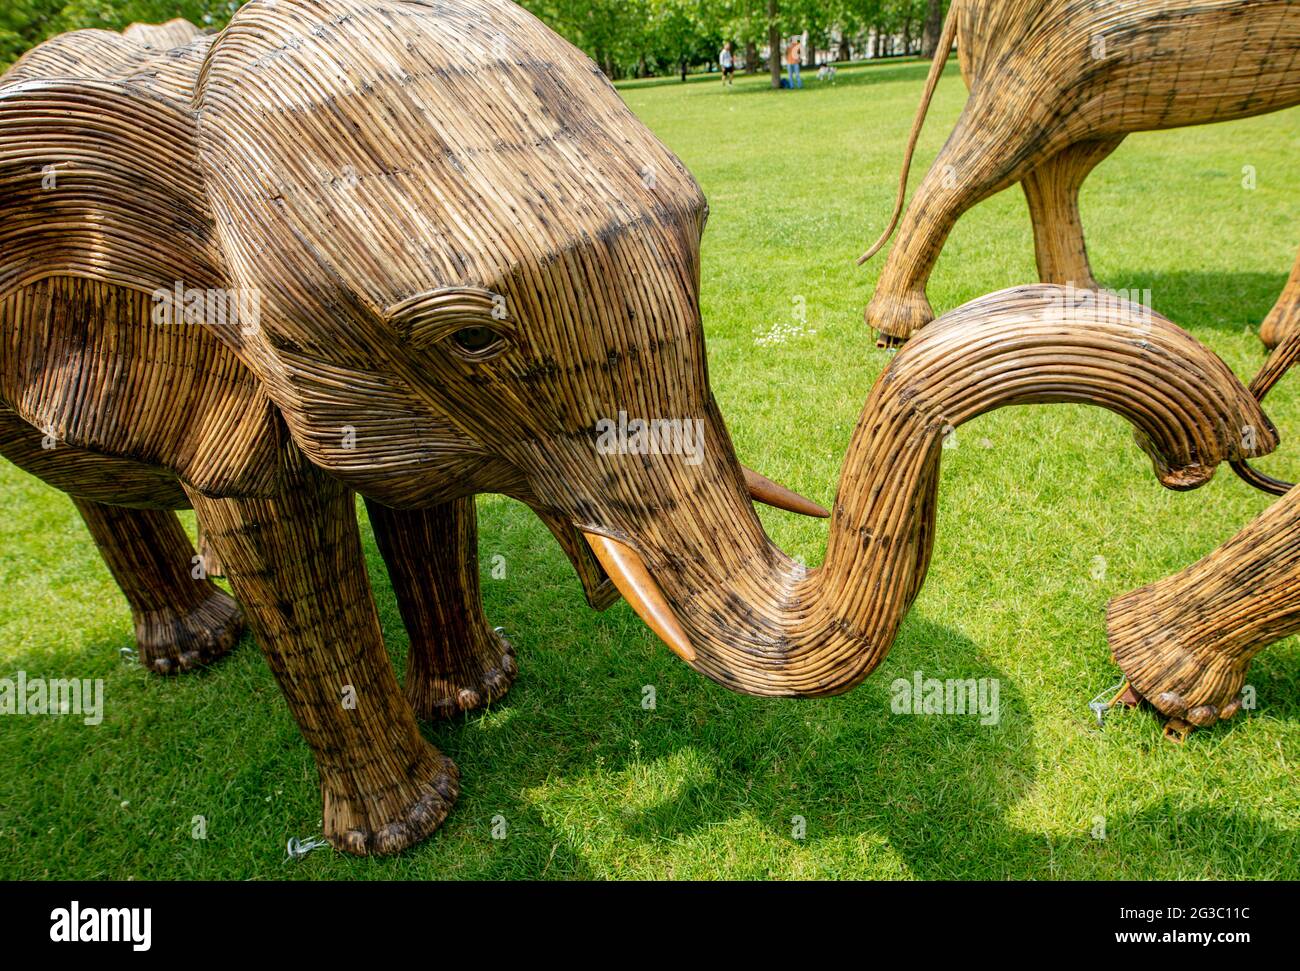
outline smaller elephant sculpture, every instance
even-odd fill
[[[1170,719],[1165,736],[1180,742],[1193,730],[1234,716],[1244,705],[1242,690],[1251,660],[1268,644],[1300,631],[1300,488],[1259,473],[1243,459],[1232,462],[1235,470],[1251,485],[1282,497],[1236,535],[1207,556],[1177,574],[1110,601],[1106,625],[1112,653],[1129,680],[1123,701],[1129,705],[1144,698]],[[1258,401],[1300,360],[1300,329],[1287,334],[1248,388]]]
[[[816,514],[820,509],[741,467],[709,384],[699,297],[705,197],[685,166],[632,115],[592,61],[508,0],[390,3],[377,0],[253,0],[220,33],[141,64],[40,77],[33,65],[60,52],[37,52],[0,90],[0,453],[75,498],[133,605],[158,618],[158,656],[201,664],[227,648],[239,622],[233,602],[186,571],[192,552],[173,511],[193,507],[318,766],[326,838],[351,854],[395,853],[431,834],[460,791],[457,767],[421,735],[415,717],[455,713],[499,696],[517,672],[513,652],[484,619],[476,577],[474,495],[491,491],[524,501],[553,529],[599,605],[614,586],[677,655],[698,672],[735,691],[770,697],[818,697],[849,691],[881,663],[925,577],[934,538],[942,439],[951,428],[1002,405],[1094,403],[1128,419],[1164,486],[1194,489],[1222,463],[1268,453],[1277,437],[1256,401],[1216,356],[1168,321],[1126,302],[1074,301],[1061,288],[1034,286],[991,295],[954,311],[897,356],[872,389],[845,459],[823,565],[810,572],[771,543],[753,509],[754,496]],[[364,496],[413,646],[405,696],[386,653],[361,551],[355,494]]]
[[[1087,255],[1077,196],[1085,178],[1133,132],[1194,125],[1252,116],[1300,104],[1300,4],[1284,0],[1138,0],[1122,3],[1094,3],[1081,0],[953,0],[908,144],[894,214],[886,231],[858,262],[866,262],[899,230],[864,317],[885,344],[902,342],[934,318],[924,289],[945,242],[960,215],[981,201],[1019,181],[1029,204],[1040,281],[1097,290]],[[955,41],[969,96],[955,128],[904,211],[908,171],[926,111]],[[1261,327],[1261,338],[1271,347],[1300,322],[1300,259],[1285,290]]]

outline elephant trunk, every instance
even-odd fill
[[[1185,332],[1144,308],[1056,287],[1032,286],[990,295],[947,314],[902,350],[876,383],[853,434],[834,505],[827,553],[822,567],[806,571],[766,538],[749,502],[725,433],[709,457],[720,474],[685,492],[638,535],[608,536],[622,560],[597,553],[630,602],[693,668],[735,691],[765,696],[819,696],[847,692],[882,661],[924,579],[934,535],[938,472],[944,436],[964,422],[1004,405],[1057,402],[1098,404],[1130,420],[1163,485],[1181,490],[1205,483],[1221,461],[1266,453],[1276,447],[1277,433],[1244,387],[1222,362]],[[708,481],[733,483],[706,489]]]

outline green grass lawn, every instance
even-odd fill
[[[97,728],[73,718],[0,718],[0,878],[1295,878],[1300,875],[1300,655],[1295,639],[1267,648],[1250,671],[1259,708],[1174,747],[1150,711],[1116,712],[1098,732],[1086,702],[1119,679],[1105,644],[1102,609],[1108,598],[1183,568],[1230,536],[1269,503],[1223,470],[1205,489],[1184,495],[1162,491],[1122,419],[1084,406],[1002,410],[963,427],[944,461],[937,546],[929,579],[885,664],[850,696],[811,702],[738,697],[688,671],[622,603],[604,614],[590,613],[559,549],[525,507],[493,496],[480,501],[484,568],[504,555],[506,577],[483,579],[488,615],[515,639],[522,673],[508,696],[491,711],[425,730],[461,766],[464,795],[437,836],[395,859],[358,860],[325,850],[285,863],[285,840],[319,833],[320,805],[313,763],[253,642],[207,672],[164,682],[118,658],[132,639],[128,610],[68,500],[9,465],[0,466],[0,675],[104,678],[107,717]],[[860,319],[882,261],[853,266],[889,216],[901,154],[927,68],[915,62],[851,69],[832,88],[807,77],[804,92],[771,92],[764,78],[741,77],[732,92],[713,82],[628,87],[627,102],[691,167],[712,203],[703,264],[703,305],[711,377],[742,461],[828,505],[854,420],[887,357]],[[1082,202],[1095,269],[1105,286],[1152,291],[1154,306],[1199,337],[1247,379],[1264,360],[1254,331],[1282,288],[1300,240],[1300,112],[1291,111],[1232,124],[1134,136],[1091,177]],[[1028,214],[1016,188],[977,207],[954,232],[929,290],[937,311],[1035,277]],[[919,669],[927,676],[1000,679],[1001,722],[891,714],[889,682]],[[1281,454],[1260,464],[1278,475],[1300,475],[1300,379],[1278,388],[1268,409],[1285,437]],[[966,93],[953,65],[930,112],[914,182],[947,136]],[[778,543],[816,565],[824,549],[826,524],[765,510],[762,517]],[[407,643],[373,538],[363,530],[393,663],[403,670]],[[808,323],[792,330],[792,307],[803,301]],[[656,710],[641,708],[644,685],[656,686]],[[195,816],[207,819],[207,839],[191,838]],[[1242,188],[1245,165],[1255,167],[1257,189]],[[494,818],[506,820],[506,838],[493,839]]]

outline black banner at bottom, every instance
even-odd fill
[[[1255,944],[1277,946],[1295,940],[1296,884],[1265,883],[749,883],[687,884],[383,883],[0,883],[0,932],[8,958],[38,951],[83,959],[199,956],[212,960],[242,956],[337,959],[400,947],[446,958],[501,957],[513,949],[535,958],[558,947],[575,955],[615,935],[654,949],[686,934],[693,957],[708,951],[773,959],[787,940],[804,952],[852,940],[856,931],[912,942],[923,953],[964,946],[1086,955],[1098,948],[1124,950],[1138,945],[1196,947],[1215,960],[1231,960]]]

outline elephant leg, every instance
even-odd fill
[[[1080,188],[1090,172],[1122,143],[1122,137],[1079,142],[1059,152],[1027,174],[1022,181],[1033,226],[1036,259],[1041,282],[1060,285],[1071,285],[1080,290],[1098,290],[1088,259],[1078,203]]]
[[[907,206],[874,293],[865,313],[866,323],[879,332],[881,345],[899,344],[935,318],[924,289],[949,234],[962,214],[979,202],[1018,181],[1065,146],[1046,137],[1031,145],[1015,143],[1001,133],[1018,131],[1022,127],[1004,116],[1005,108],[995,103],[992,108],[968,102],[961,119]]]
[[[1236,714],[1242,703],[1240,694],[1251,660],[1263,647],[1300,629],[1300,487],[1293,489],[1230,540],[1198,562],[1175,575],[1111,600],[1106,614],[1110,650],[1132,687],[1164,714],[1202,727]]]
[[[205,665],[227,654],[239,640],[245,625],[238,604],[200,573],[196,579],[195,552],[174,511],[131,509],[73,498],[103,558],[130,604],[141,663],[154,672],[171,675]]]
[[[478,568],[476,512],[472,496],[425,509],[401,512],[367,500],[367,508],[379,549],[383,555],[411,643],[405,691],[418,717],[432,720],[444,718],[489,704],[505,695],[517,671],[512,645],[489,625],[483,613]]]
[[[1260,330],[1260,338],[1269,349],[1275,348],[1287,336],[1300,326],[1300,256],[1298,256],[1288,281],[1280,297],[1262,324]]]
[[[396,853],[428,836],[443,822],[459,792],[456,765],[420,736],[414,714],[402,694],[386,652],[365,569],[353,495],[293,454],[283,470],[281,494],[268,500],[211,499],[191,493],[193,501],[293,715],[313,753],[320,776],[325,837],[338,849],[358,855]]]

